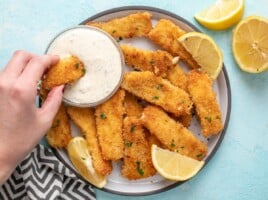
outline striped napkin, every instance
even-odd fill
[[[68,168],[63,165],[49,148],[45,148],[45,147],[39,144],[25,159],[15,170],[11,176],[7,181],[0,189],[0,200],[26,200],[30,199],[35,200],[53,200],[57,199],[76,200],[95,200],[96,198],[93,188],[89,184],[84,181],[80,179]]]

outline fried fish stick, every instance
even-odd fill
[[[117,160],[123,158],[123,148],[124,148],[122,132],[124,110],[123,103],[125,92],[124,90],[118,90],[113,97],[101,105],[97,106],[95,113],[97,129],[97,133],[102,153],[103,158],[106,160]]]
[[[167,71],[167,75],[166,79],[168,80],[174,85],[186,91],[187,89],[187,76],[185,72],[183,70],[179,65],[175,65],[177,66],[171,68]]]
[[[48,142],[52,147],[57,148],[66,148],[69,142],[72,138],[70,126],[68,119],[68,118],[64,104],[61,104],[61,105],[54,119],[51,127],[46,134],[46,138]]]
[[[187,91],[187,76],[185,72],[183,70],[179,65],[176,65],[176,66],[168,70],[166,79],[168,80],[174,85],[186,91]],[[177,118],[178,121],[186,127],[189,127],[192,119],[192,113],[185,113]]]
[[[130,93],[128,92],[127,91],[125,95],[124,102],[125,114],[130,117],[132,116],[133,117],[137,117],[137,118],[141,117],[143,110],[143,109],[142,105],[138,103],[138,101],[137,97],[136,97]]]
[[[142,71],[149,71],[153,72],[157,75],[163,77],[167,76],[167,72],[169,69],[174,67],[173,61],[173,57],[168,53],[165,51],[158,50],[156,51],[148,50],[144,50],[139,48],[124,44],[123,45],[122,43],[121,48],[123,52],[126,64],[131,67],[137,70]]]
[[[45,89],[49,90],[56,86],[62,85],[75,82],[77,80],[84,75],[85,71],[84,65],[77,57],[73,56],[69,56],[67,57],[61,58],[56,65],[50,67],[48,71],[44,76],[42,82],[42,86]]]
[[[183,90],[173,85],[168,81],[160,77],[158,77],[151,72],[148,71],[144,72],[137,72],[133,71],[133,72],[126,73],[124,77],[122,82],[121,87],[126,90],[138,97],[143,99],[153,104],[157,105],[161,107],[168,112],[173,113],[177,117],[181,115],[186,113],[190,113],[191,107],[192,107],[192,103],[188,94]]]
[[[103,160],[97,136],[96,124],[95,120],[94,109],[92,108],[81,108],[75,107],[69,106],[71,107],[67,107],[67,112],[69,116],[72,120],[79,128],[81,132],[85,137],[88,144],[88,149],[92,157],[94,167],[97,172],[105,176],[110,174],[112,170],[112,166],[111,161]]]
[[[185,31],[180,28],[180,27],[169,20],[165,19],[160,19],[162,20],[159,20],[155,27],[152,29],[148,35],[149,39],[170,53],[174,56],[179,56],[182,61],[183,61],[190,66],[188,67],[195,69],[195,68],[199,68],[199,65],[197,63],[182,45],[177,40],[181,35],[185,34]]]
[[[182,154],[194,158],[192,159],[202,160],[207,153],[207,148],[206,144],[202,142],[190,131],[182,125],[171,118],[160,108],[153,106],[147,106],[144,110],[143,115],[141,119],[143,124],[152,134],[156,136],[161,143],[169,150],[178,152]]]
[[[191,97],[195,106],[195,108],[196,114],[201,124],[202,133],[205,137],[209,137],[209,136],[218,134],[223,128],[223,124],[222,121],[220,108],[216,98],[216,95],[212,87],[212,80],[205,72],[201,72],[197,70],[193,70],[189,73],[188,78],[188,90]]]
[[[124,156],[122,170],[122,175],[130,180],[144,178],[152,176],[156,173],[156,171],[152,163],[151,156],[151,149],[149,144],[145,136],[145,131],[140,122],[137,118],[133,117],[126,117],[124,120],[124,124],[123,135],[125,147],[124,150]]]
[[[139,12],[137,13],[131,14],[127,16],[119,18],[116,18],[106,22],[97,22],[91,21],[87,23],[87,25],[94,26],[101,29],[105,31],[111,35],[116,38],[128,38],[146,36],[152,28],[151,17],[152,15],[148,12]]]

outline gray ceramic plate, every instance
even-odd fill
[[[180,186],[183,182],[176,182],[167,180],[157,174],[153,177],[132,181],[127,180],[120,174],[121,162],[113,163],[113,172],[108,178],[108,184],[102,189],[105,191],[118,194],[135,196],[152,194],[162,192],[174,187]],[[219,101],[222,113],[222,117],[224,122],[224,129],[220,134],[207,140],[200,136],[200,128],[198,122],[194,119],[191,124],[190,129],[202,140],[207,143],[209,151],[205,160],[207,164],[214,154],[215,155],[217,149],[220,145],[226,131],[228,124],[231,107],[231,92],[227,73],[224,66],[223,69],[213,86],[217,94],[218,101]],[[129,7],[122,7],[109,10],[102,12],[91,17],[81,23],[84,24],[88,21],[104,21],[124,16],[140,11],[149,11],[152,15],[152,21],[154,25],[161,18],[169,19],[187,31],[199,31],[197,28],[181,17],[167,11],[151,7],[131,6]],[[120,42],[126,42],[142,48],[153,49],[158,48],[145,38],[134,39],[124,40]],[[54,149],[55,153],[70,169],[75,170],[69,160],[65,151],[58,149]],[[72,135],[79,135],[78,131],[73,125],[72,130]],[[197,176],[193,178],[198,178]]]

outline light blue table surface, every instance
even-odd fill
[[[153,6],[173,12],[183,17],[191,22],[204,32],[212,36],[220,46],[224,54],[224,60],[230,81],[232,93],[232,108],[229,126],[223,141],[215,156],[197,176],[180,186],[162,193],[148,196],[136,197],[130,197],[115,195],[98,190],[96,190],[97,198],[103,200],[139,199],[152,200],[158,199],[165,200],[181,199],[188,200],[194,200],[198,199],[205,200],[249,199],[251,200],[268,199],[268,82],[268,72],[256,75],[242,72],[237,66],[232,55],[231,46],[232,28],[225,31],[210,31],[202,27],[193,19],[193,15],[214,1],[212,0],[205,0],[201,1],[191,0],[162,1],[158,0],[78,0],[74,1],[60,0],[48,0],[44,1],[38,0],[0,0],[0,66],[4,67],[13,52],[18,49],[24,49],[38,54],[42,54],[52,37],[60,31],[66,28],[76,25],[90,16],[104,10],[116,7],[132,5],[140,5]],[[245,11],[244,16],[254,15],[252,14],[268,17],[268,0],[245,0]]]

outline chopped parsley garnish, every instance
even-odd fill
[[[176,147],[175,146],[174,139],[172,139],[170,146],[172,148]]]
[[[138,173],[142,176],[144,175],[144,172],[142,168],[141,169],[141,164],[138,160],[136,163],[137,165],[137,169]]]
[[[82,160],[86,160],[86,158],[82,157],[81,158]]]
[[[221,119],[221,117],[220,116],[216,116],[216,119]]]
[[[85,72],[86,74],[86,69],[84,68],[81,70],[84,76]]]
[[[198,158],[199,158],[203,156],[203,154],[201,153],[195,156]]]
[[[159,98],[159,96],[154,96],[153,98],[154,100],[158,100]]]
[[[112,33],[116,33],[116,30],[113,30]]]
[[[76,69],[80,68],[79,67],[79,63],[76,63],[75,66]]]
[[[163,86],[162,84],[158,84],[156,87],[157,90],[161,90]]]
[[[181,103],[185,103],[185,100],[183,99],[181,99]]]
[[[100,116],[101,119],[106,119],[108,117],[104,114],[106,113],[101,113]]]
[[[135,131],[136,125],[132,124],[131,123],[130,132],[133,133]]]
[[[133,143],[133,142],[128,141],[124,141],[126,142],[124,143],[126,147],[131,147]]]
[[[207,116],[205,118],[210,124],[211,120],[211,117]]]

